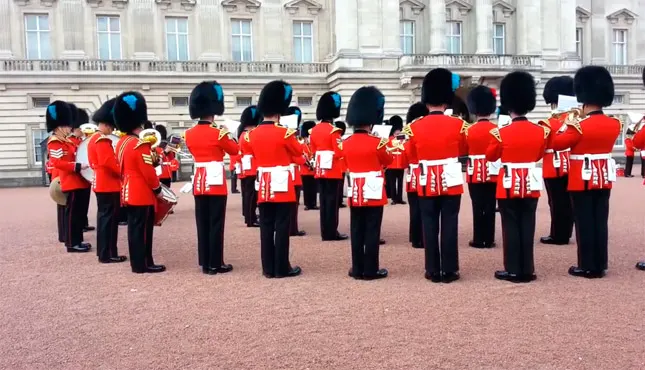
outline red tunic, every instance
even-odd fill
[[[341,129],[336,127],[329,122],[322,121],[315,126],[311,131],[310,138],[311,149],[314,154],[315,160],[315,177],[325,179],[342,179],[343,175],[342,160],[342,151],[340,148],[342,142]]]
[[[403,131],[408,137],[411,143],[409,153],[410,157],[418,159],[421,168],[419,178],[418,195],[426,197],[449,195],[459,195],[463,193],[463,176],[458,157],[467,153],[466,138],[465,134],[468,124],[459,117],[446,115],[442,112],[434,111],[428,115],[405,126]]]
[[[121,169],[121,180],[123,186],[121,190],[121,204],[128,206],[154,206],[158,203],[155,193],[160,187],[159,179],[152,163],[152,148],[150,143],[140,140],[138,136],[132,135],[126,135],[121,137],[116,145],[117,160]]]
[[[411,193],[418,193],[418,184],[420,172],[419,167],[419,163],[416,157],[412,157],[410,148],[412,144],[410,140],[406,140],[404,147],[406,154],[406,158],[408,162],[408,172],[406,176],[406,192]]]
[[[554,151],[552,144],[553,138],[564,124],[565,120],[569,113],[563,113],[558,115],[553,116],[546,121],[540,121],[540,123],[550,129],[550,135],[548,141],[545,155],[543,159],[543,174],[544,178],[555,178],[564,176],[568,174],[570,166],[570,153],[568,148],[562,151]]]
[[[479,183],[496,182],[498,177],[499,169],[498,163],[494,162],[490,162],[486,160],[486,152],[491,140],[491,130],[498,128],[496,124],[486,119],[477,122],[469,127],[466,132],[467,138],[466,138],[468,150],[468,161],[466,173],[466,179],[468,183]]]
[[[193,195],[227,195],[228,191],[226,181],[224,158],[225,154],[234,155],[238,152],[238,145],[232,138],[229,132],[225,128],[214,125],[208,122],[198,122],[200,123],[185,131],[185,142],[187,147],[194,159]]]
[[[257,164],[252,152],[249,142],[249,135],[252,129],[245,132],[242,136],[242,140],[239,146],[241,154],[241,169],[243,177],[247,177],[252,176],[252,177],[257,176]]]
[[[175,159],[175,153],[171,151],[167,152],[163,149],[159,147],[156,147],[155,150],[160,160],[161,171],[159,175],[159,179],[172,179],[172,172],[171,168],[172,164],[172,160]]]
[[[121,192],[121,174],[119,165],[117,161],[112,141],[109,137],[97,132],[88,139],[88,158],[90,166],[94,171],[94,178],[92,184],[93,191],[97,193]]]
[[[600,111],[590,113],[585,119],[563,125],[552,140],[552,147],[556,150],[563,150],[571,147],[568,191],[580,191],[598,189],[611,189],[615,178],[615,163],[611,156],[615,142],[621,131],[621,122],[617,119],[605,115]],[[634,144],[638,147],[635,137]]]
[[[390,152],[393,159],[391,163],[386,167],[389,169],[403,169],[407,168],[408,163],[407,162],[406,154],[404,144],[397,139],[393,136],[389,138],[388,145],[389,148],[394,148]]]
[[[343,142],[343,150],[344,160],[349,171],[351,191],[348,193],[349,205],[351,207],[383,206],[387,204],[387,198],[384,185],[383,168],[391,164],[393,158],[387,151],[388,140],[379,138],[363,130],[356,130],[352,135]]]
[[[633,139],[629,138],[626,138],[625,141],[625,156],[628,157],[633,157],[635,154]]]
[[[306,143],[302,143],[302,148],[303,154],[306,160],[310,163],[314,157],[313,152],[312,152],[309,144],[305,142]],[[313,176],[315,175],[315,171],[307,165],[302,164],[300,167],[301,176]]]
[[[294,161],[294,158],[302,155],[302,148],[295,135],[296,131],[267,121],[262,123],[246,135],[244,139],[257,165],[258,181],[259,185],[258,194],[258,203],[272,202],[277,203],[289,203],[297,201],[294,188],[295,178],[291,165]]]
[[[490,161],[501,159],[501,167],[497,183],[496,199],[525,198],[539,198],[542,187],[542,176],[536,164],[544,155],[550,130],[546,127],[531,122],[525,117],[514,118],[511,124],[499,129],[495,128],[489,131],[493,138],[486,151],[486,159]]]
[[[52,177],[55,178],[54,175],[60,176],[61,190],[65,192],[80,189],[88,189],[90,185],[79,173],[81,169],[81,164],[76,162],[76,155],[77,145],[72,141],[68,139],[61,139],[55,136],[51,136],[47,145],[51,163],[54,168]]]

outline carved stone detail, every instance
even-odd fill
[[[253,13],[257,12],[261,5],[261,2],[257,0],[222,0],[221,5],[230,13],[238,11],[238,6],[244,6],[248,12]]]

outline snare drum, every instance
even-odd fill
[[[169,188],[163,184],[160,184],[161,188],[161,197],[157,198],[157,206],[155,212],[155,226],[161,226],[165,220],[175,207],[177,203],[177,197],[173,191]]]

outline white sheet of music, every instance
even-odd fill
[[[224,124],[229,131],[229,132],[234,133],[236,133],[238,128],[240,124],[240,122],[231,120],[229,119],[225,119]]]
[[[639,122],[643,119],[643,114],[634,112],[628,112],[627,114],[632,124],[636,125]],[[632,129],[633,131],[633,128]]]
[[[508,115],[499,115],[498,120],[498,126],[499,128],[504,127],[511,123],[512,120],[510,116]]]
[[[558,96],[558,104],[556,109],[561,112],[566,112],[572,109],[572,108],[576,108],[580,107],[580,104],[575,96],[559,95]]]
[[[298,129],[298,115],[293,114],[293,115],[286,116],[282,116],[280,119],[280,124],[289,128],[294,129]]]
[[[446,109],[444,113],[446,115],[453,115],[453,109]]]
[[[374,125],[371,133],[382,138],[388,139],[391,131],[392,126],[390,125]]]

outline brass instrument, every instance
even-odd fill
[[[63,193],[61,188],[60,177],[58,177],[51,181],[49,188],[49,192],[51,199],[55,201],[58,205],[65,206],[67,201],[67,194]]]
[[[143,129],[139,134],[139,139],[143,141],[151,144],[151,148],[154,149],[161,144],[161,134],[157,130],[151,129]],[[160,164],[160,159],[156,151],[157,150],[152,150],[151,155],[154,168]]]
[[[88,138],[98,131],[99,130],[98,126],[92,123],[87,123],[80,125],[80,129],[86,138]]]
[[[580,108],[572,108],[567,114],[567,115],[564,121],[565,125],[578,124],[583,117],[584,119],[584,114]]]

